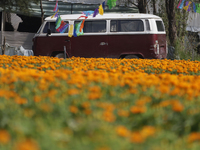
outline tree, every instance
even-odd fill
[[[0,7],[3,8],[4,11],[9,12],[13,12],[14,10],[14,12],[18,11],[26,14],[29,14],[31,10],[31,3],[35,3],[38,4],[39,0],[0,0]]]
[[[176,20],[175,15],[175,0],[165,0],[166,10],[167,15],[168,19],[168,28],[169,38],[171,46],[175,46],[175,44],[177,36]]]

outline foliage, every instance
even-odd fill
[[[200,102],[200,90],[199,86],[200,80],[200,61],[170,60],[123,59],[83,58],[78,58],[62,59],[46,57],[6,56],[4,55],[0,57],[1,64],[0,73],[0,144],[1,150],[62,150],[71,149],[80,150],[84,149],[93,150],[123,150],[121,149],[131,150],[135,149],[140,150],[162,149],[181,150],[187,149],[194,150],[200,148],[200,135],[199,118],[200,111],[198,105]]]
[[[3,10],[8,12],[17,11],[24,13],[28,13],[27,14],[30,12],[31,8],[31,3],[36,3],[37,5],[40,0],[1,0],[0,3],[0,7],[4,9]]]

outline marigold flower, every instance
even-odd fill
[[[78,108],[75,106],[71,106],[69,107],[70,111],[71,112],[76,114],[77,112],[78,114]]]
[[[104,111],[103,114],[103,119],[106,121],[110,122],[114,122],[116,118],[114,114],[112,112],[108,111]]]
[[[90,103],[88,102],[83,102],[82,105],[83,108],[89,108],[90,107]]]
[[[123,110],[118,110],[118,112],[117,112],[119,116],[126,117],[130,116],[129,115],[129,111]]]
[[[131,132],[130,140],[131,142],[136,143],[142,143],[146,140],[145,139],[140,132],[133,132],[132,134]]]
[[[116,131],[118,135],[124,137],[128,137],[130,134],[130,132],[126,127],[122,126],[118,126],[117,128],[116,126]]]
[[[7,144],[10,140],[10,134],[8,133],[9,132],[3,129],[0,129],[0,144]]]
[[[92,110],[87,108],[87,109],[84,110],[84,112],[86,115],[90,115],[92,112]]]
[[[14,146],[14,150],[40,150],[39,146],[38,146],[37,142],[31,139],[27,139],[23,141],[21,141],[15,144],[17,145]]]
[[[41,96],[34,96],[34,100],[36,103],[41,101],[42,100]]]
[[[75,89],[69,89],[68,92],[69,95],[75,95],[79,94],[79,90]]]
[[[144,126],[142,130],[141,131],[141,135],[145,138],[146,138],[155,134],[156,130],[155,127],[151,126]]]
[[[177,112],[179,112],[183,111],[184,107],[179,101],[174,101],[172,104],[172,109]]]
[[[200,133],[198,132],[195,132],[191,133],[188,137],[188,142],[200,141]]]
[[[145,106],[132,106],[130,109],[131,112],[135,114],[147,112],[145,111],[147,110]]]
[[[101,93],[97,92],[98,93],[89,93],[88,98],[88,99],[93,100],[101,98],[102,94],[101,96]]]
[[[16,103],[21,105],[22,104],[26,104],[28,102],[26,98],[16,97],[15,100]]]

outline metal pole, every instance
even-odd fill
[[[2,56],[2,52],[4,40],[3,36],[4,26],[4,11],[2,11],[2,15],[1,24],[1,49],[0,53]]]
[[[73,8],[73,4],[71,4],[71,13],[72,15]]]

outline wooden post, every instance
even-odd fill
[[[2,47],[2,55],[5,54],[5,49],[6,45],[5,47],[6,40],[4,35],[4,37]]]

